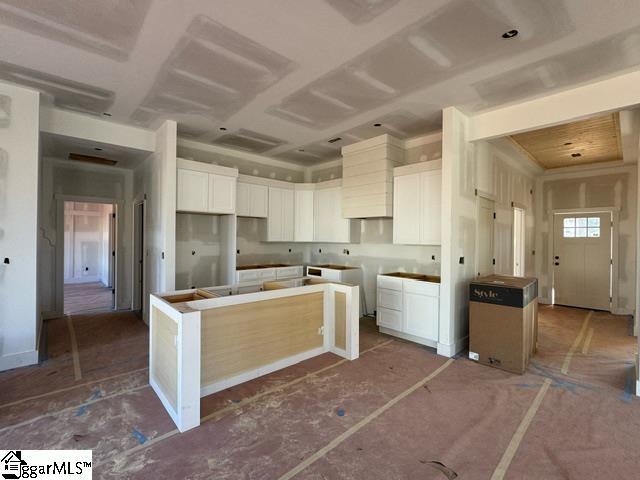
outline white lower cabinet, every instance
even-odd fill
[[[438,341],[439,329],[439,296],[440,284],[390,276],[379,275],[377,293],[377,326],[386,329],[387,333],[435,347]]]

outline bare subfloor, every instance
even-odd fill
[[[345,479],[486,479],[492,478],[529,479],[567,479],[636,478],[640,467],[640,400],[633,395],[635,338],[628,336],[628,318],[564,307],[542,307],[540,314],[539,350],[526,375],[519,376],[479,365],[462,357],[449,362],[432,350],[378,334],[371,319],[361,321],[361,357],[352,363],[327,354],[203,399],[203,425],[180,435],[148,384],[147,365],[148,339],[146,326],[132,313],[74,314],[71,325],[77,340],[76,356],[70,339],[68,318],[48,322],[49,359],[41,365],[0,373],[0,446],[9,449],[93,449],[94,478]]]
[[[113,300],[112,289],[99,282],[94,282],[90,283],[70,284],[64,284],[64,314],[72,314],[81,312],[111,309]]]

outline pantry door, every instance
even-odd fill
[[[554,215],[554,248],[553,257],[554,303],[563,305],[607,311],[611,311],[612,235],[612,212],[597,212],[595,213],[570,213]]]

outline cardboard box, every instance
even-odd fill
[[[537,278],[516,277],[500,275],[493,275],[479,278],[470,284],[469,337],[469,357],[483,364],[515,373],[522,374],[527,368],[530,358],[535,354],[537,341],[538,283]]]

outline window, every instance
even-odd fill
[[[570,218],[564,218],[563,223],[563,237],[566,238],[600,238],[600,217],[572,217]]]

